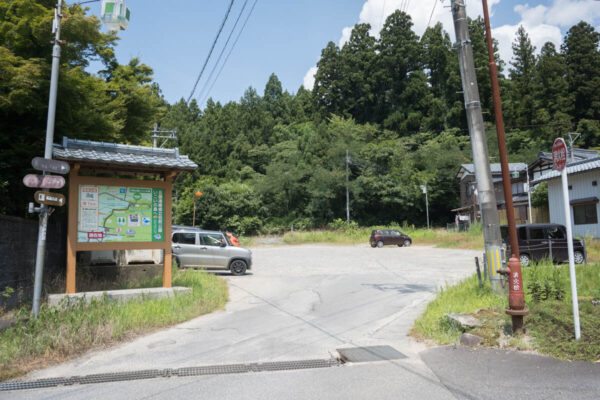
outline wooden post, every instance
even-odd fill
[[[163,266],[163,288],[172,288],[172,258],[171,237],[172,205],[172,182],[176,172],[170,172],[165,177],[165,181],[166,185],[164,193],[164,202],[165,206],[164,213],[164,221],[163,225],[164,229],[164,244],[163,251],[164,255]]]
[[[79,176],[78,176],[80,165],[76,163],[71,169],[69,175],[68,213],[67,255],[66,280],[66,294],[74,294],[76,291],[76,264],[77,230],[78,208],[79,200],[78,202]]]

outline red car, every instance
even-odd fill
[[[412,243],[412,239],[407,235],[400,232],[396,230],[388,229],[380,229],[372,231],[370,239],[370,244],[373,248],[377,247],[381,248],[385,245],[396,245],[400,247],[409,247]]]

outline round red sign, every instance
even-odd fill
[[[557,138],[553,145],[552,152],[553,166],[556,171],[561,171],[565,168],[567,159],[567,148],[565,142],[562,138]]]

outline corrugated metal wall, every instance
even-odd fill
[[[572,188],[569,192],[569,201],[591,197],[596,197],[600,198],[600,186],[592,186],[592,181],[597,181],[600,185],[600,170],[593,170],[577,174],[568,176],[568,183]],[[559,178],[548,181],[548,192],[550,215],[550,222],[554,223],[565,224],[564,205],[563,206],[561,179]],[[573,235],[584,237],[589,235],[596,238],[600,238],[600,224],[588,224],[584,225],[573,225]],[[572,221],[574,223],[573,209],[571,205],[570,209]],[[598,204],[596,204],[596,211],[598,214]]]

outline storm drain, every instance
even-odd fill
[[[359,363],[360,362],[368,362],[390,360],[394,360],[406,358],[406,356],[390,346],[372,346],[336,349],[340,356],[342,361],[347,362]]]
[[[98,374],[63,378],[51,378],[29,381],[0,382],[0,391],[8,391],[47,388],[80,384],[91,384],[171,377],[184,377],[209,375],[235,374],[257,372],[326,368],[340,366],[340,361],[336,359],[318,360],[311,360],[288,361],[259,363],[237,364],[194,367],[187,367],[175,369],[158,369]]]

